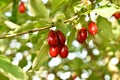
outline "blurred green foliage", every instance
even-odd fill
[[[120,12],[120,0],[48,0],[47,3],[43,3],[45,0],[27,0],[24,2],[26,9],[25,13],[20,13],[18,9],[21,0],[1,0],[0,3],[0,59],[0,80],[33,80],[33,76],[36,76],[42,80],[46,80],[48,78],[49,74],[53,73],[55,77],[54,76],[54,80],[60,80],[65,78],[63,76],[61,79],[59,72],[63,74],[66,72],[70,72],[69,76],[66,80],[74,80],[75,76],[78,80],[120,80],[120,64],[119,66],[120,60],[120,20],[115,19],[112,15],[117,12]],[[65,34],[66,38],[66,44],[69,50],[69,55],[67,59],[62,59],[58,56],[56,59],[49,57],[49,46],[46,40],[48,33],[50,29],[60,30]],[[78,43],[76,40],[78,30],[82,27],[87,27],[89,21],[93,21],[96,22],[99,30],[97,34],[93,36],[88,33],[87,41],[83,44]],[[47,70],[46,76],[41,76],[42,73]],[[88,74],[85,77],[84,74]],[[55,62],[58,60],[60,62]],[[50,63],[52,63],[52,67]]]

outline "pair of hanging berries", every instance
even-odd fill
[[[55,31],[54,30],[50,30],[50,32],[48,34],[47,41],[50,46],[49,53],[51,57],[55,57],[59,55],[57,54],[59,54],[61,58],[66,58],[68,55],[68,49],[66,45],[65,44],[66,39],[64,34],[59,30]]]
[[[78,32],[77,37],[77,41],[80,43],[84,43],[87,38],[87,29],[83,27],[84,28],[81,28]],[[96,23],[92,21],[90,23],[89,21],[88,28],[88,32],[92,35],[94,35],[98,32],[98,28]]]
[[[24,2],[21,1],[19,7],[19,11],[20,13],[24,13],[26,10],[26,6],[25,8]]]

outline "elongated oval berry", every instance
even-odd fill
[[[120,12],[116,12],[118,13],[114,13],[113,15],[116,19],[120,19]]]
[[[48,34],[47,41],[50,46],[54,46],[58,45],[58,38],[56,32],[52,30],[50,30],[50,32]]]
[[[68,55],[68,49],[66,45],[62,45],[60,49],[60,50],[59,54],[61,58],[66,58]]]
[[[86,42],[85,41],[87,37],[87,32],[86,28],[82,27],[84,28],[81,28],[78,32],[77,37],[77,41],[80,43]]]
[[[51,46],[49,52],[49,53],[51,57],[56,57],[58,55],[59,51],[59,47],[57,46]]]
[[[57,32],[59,43],[60,44],[64,45],[65,43],[66,38],[65,37],[64,33],[59,30],[55,31]]]
[[[24,2],[21,2],[19,6],[19,11],[20,13],[24,13],[26,10],[26,6],[25,8]]]
[[[96,23],[91,21],[90,23],[89,21],[88,27],[88,31],[90,34],[95,35],[98,31],[98,27]]]

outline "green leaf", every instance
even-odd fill
[[[9,80],[9,78],[0,73],[0,79],[3,80]]]
[[[42,46],[44,41],[47,37],[49,30],[50,29],[45,29],[47,30],[38,31],[40,32],[36,35],[32,35],[31,38],[31,42],[32,40],[34,50],[40,50],[41,46]]]
[[[59,8],[63,6],[65,3],[69,1],[70,0],[53,0],[52,3],[52,13],[53,13],[58,10],[59,10]]]
[[[6,56],[2,55],[0,55],[0,59],[4,60],[5,61],[10,63],[10,61]]]
[[[114,2],[115,4],[120,6],[120,0],[112,0],[113,4]]]
[[[80,3],[82,4],[76,4],[78,5],[74,6],[74,12],[76,13],[80,11],[82,11],[80,10],[84,7],[85,3]]]
[[[4,21],[4,25],[5,23],[7,27],[11,29],[21,28],[20,27],[20,26],[10,21],[6,21],[8,20]]]
[[[70,34],[67,39],[67,43],[68,49],[70,47],[72,43],[75,38],[75,34],[76,30],[75,28],[72,28],[72,32],[71,30]]]
[[[61,30],[66,36],[69,31],[69,27],[72,27],[70,26],[68,27],[64,22],[63,20],[59,20],[54,24],[56,25],[56,29],[59,30]]]
[[[113,39],[114,38],[112,30],[112,26],[111,22],[109,22],[106,18],[99,16],[97,19],[97,24],[99,28],[99,33],[103,36],[105,37],[103,38],[109,38]]]
[[[45,27],[50,26],[51,26],[51,23],[53,23],[49,20],[46,19],[44,20],[35,21],[34,24],[35,28]]]
[[[9,62],[7,57],[1,56],[0,57],[0,73],[7,77],[11,80],[27,80],[26,74],[24,72],[20,67],[13,65]],[[3,57],[4,57],[4,58],[3,59]]]
[[[49,18],[48,10],[47,9],[44,4],[43,4],[41,0],[30,0],[29,2],[30,8],[29,8],[31,12],[33,15],[34,16],[41,18]]]
[[[31,22],[25,22],[27,23],[20,25],[22,26],[17,28],[16,27],[15,32],[22,32],[26,31],[31,30],[34,28],[34,24]]]
[[[115,12],[120,11],[117,6],[113,5],[107,5],[109,6],[106,5],[101,7],[100,7],[93,10],[93,12],[94,12],[101,16],[106,18],[110,18]]]
[[[47,44],[47,43],[44,42],[39,52],[38,53],[38,54],[35,59],[34,59],[32,67],[34,71],[35,70],[39,69],[48,58],[48,52],[49,48]]]
[[[56,22],[60,20],[65,19],[65,14],[61,11],[57,11],[54,15],[53,22]]]
[[[0,0],[0,10],[2,10],[2,8],[8,4],[11,0]]]

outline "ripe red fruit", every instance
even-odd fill
[[[98,27],[96,23],[91,21],[90,23],[89,21],[88,27],[88,31],[90,34],[95,35],[98,31]]]
[[[59,43],[60,44],[64,45],[65,43],[65,39],[66,41],[65,35],[59,30],[55,31],[57,32]]]
[[[56,32],[52,30],[50,30],[50,32],[48,34],[47,41],[50,46],[54,46],[58,45],[58,38]]]
[[[19,6],[19,11],[20,13],[24,13],[26,10],[26,6],[25,8],[24,2],[21,2]]]
[[[59,47],[57,46],[51,46],[49,52],[49,53],[51,57],[56,57],[58,55],[59,51]]]
[[[61,58],[66,58],[68,55],[68,49],[66,45],[62,45],[60,48],[60,50],[59,54]]]
[[[114,13],[113,15],[116,19],[120,19],[120,12],[116,12],[118,13]]]
[[[77,37],[77,41],[80,43],[82,43],[86,40],[87,36],[87,32],[86,28],[82,27],[84,28],[81,28],[78,32]]]

